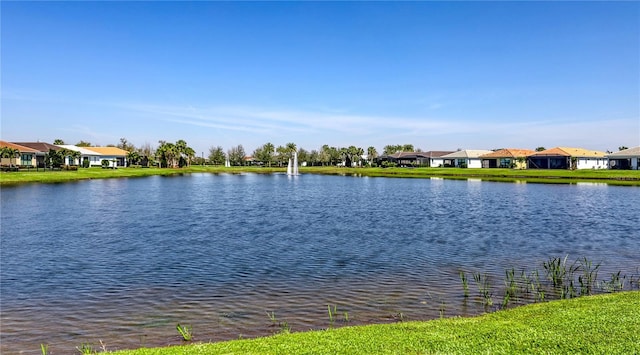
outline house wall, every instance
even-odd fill
[[[440,158],[431,158],[430,161],[430,167],[437,167],[444,166],[444,159]]]
[[[577,163],[576,169],[607,169],[608,167],[608,159],[606,158],[578,158],[576,163]]]
[[[632,158],[632,169],[635,170],[640,170],[640,157],[635,157],[637,158]]]
[[[470,168],[482,168],[482,160],[480,159],[474,158],[470,158],[466,160],[467,162],[467,167]]]

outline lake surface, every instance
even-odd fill
[[[599,275],[620,271],[627,275],[638,275],[640,235],[640,188],[591,184],[555,185],[481,182],[472,180],[400,179],[311,175],[228,175],[194,174],[182,176],[84,181],[73,183],[27,185],[1,188],[1,250],[0,259],[1,353],[40,353],[40,343],[48,344],[52,353],[73,353],[82,342],[99,348],[101,339],[109,350],[181,343],[175,323],[192,324],[195,341],[215,341],[272,334],[281,328],[266,315],[271,312],[294,331],[328,328],[327,305],[336,306],[339,316],[334,326],[343,326],[346,311],[351,325],[479,314],[485,310],[475,296],[465,300],[458,272],[487,272],[499,288],[507,268],[534,270],[551,257],[587,258],[602,263]]]

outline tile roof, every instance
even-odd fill
[[[634,147],[606,155],[609,157],[615,158],[630,157],[639,157],[640,155],[640,146],[636,147]]]
[[[88,149],[102,155],[111,156],[125,156],[129,154],[129,152],[125,150],[115,147],[85,147]]]
[[[564,147],[556,147],[549,149],[543,151],[534,153],[532,156],[554,156],[577,157],[589,157],[604,158],[607,154],[604,152],[588,150],[580,148]]]
[[[34,149],[40,152],[50,152],[48,151],[52,149],[54,150],[58,150],[62,149],[58,146],[44,142],[13,142],[13,143]]]
[[[7,147],[15,149],[22,153],[38,153],[38,151],[34,149],[24,146],[9,142],[4,141],[0,141],[0,147]]]
[[[444,155],[440,157],[448,159],[453,158],[478,158],[481,156],[493,152],[489,150],[460,150],[462,151],[457,151],[450,154]]]
[[[524,149],[506,148],[508,149],[502,149],[480,156],[483,158],[509,158],[528,157],[536,152],[532,150]]]

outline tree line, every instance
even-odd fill
[[[254,150],[249,157],[242,144],[232,147],[225,151],[222,146],[210,146],[207,158],[196,156],[195,150],[188,146],[185,140],[170,142],[163,140],[158,141],[158,147],[154,149],[148,142],[137,147],[125,138],[121,138],[118,144],[106,145],[120,148],[128,152],[127,161],[129,165],[155,166],[167,168],[177,168],[192,165],[222,165],[228,161],[232,166],[259,165],[271,167],[276,166],[280,167],[285,166],[296,151],[298,156],[298,161],[303,162],[310,166],[371,166],[380,155],[374,146],[370,146],[365,150],[357,146],[339,147],[326,145],[309,151],[303,148],[298,148],[296,144],[291,142],[284,145],[276,146],[270,142],[265,143]],[[416,148],[411,144],[399,144],[383,146],[382,156],[390,155],[401,152],[421,152],[421,148]],[[76,157],[79,153],[64,149],[64,151],[50,152],[51,157],[57,161],[67,156]],[[74,145],[81,147],[92,147],[91,142],[81,141]],[[3,148],[2,157],[9,157],[12,153]],[[64,141],[56,139],[53,144],[64,145]],[[545,147],[537,147],[535,151],[543,151]],[[628,147],[622,146],[618,150],[626,149]],[[366,151],[366,159],[362,158]]]
[[[324,145],[318,149],[308,150],[299,147],[293,142],[277,146],[270,142],[265,143],[257,148],[249,155],[241,144],[232,147],[225,151],[222,146],[210,146],[207,158],[196,156],[195,150],[191,148],[185,140],[170,142],[163,140],[158,141],[158,147],[154,149],[149,143],[137,147],[125,138],[121,138],[119,143],[107,145],[120,148],[127,151],[127,161],[129,165],[138,165],[177,168],[192,165],[202,165],[206,164],[221,165],[228,161],[232,166],[238,166],[256,164],[270,167],[275,166],[281,167],[286,165],[296,151],[299,161],[311,166],[359,166],[372,165],[375,159],[380,155],[375,147],[369,146],[366,150],[352,145],[348,147],[339,147]],[[382,155],[388,155],[400,152],[408,152],[417,151],[411,143],[402,145],[388,145],[383,148]],[[82,140],[74,145],[81,147],[91,147],[92,143]],[[53,144],[64,145],[64,140],[56,139]],[[366,159],[362,158],[366,152]],[[66,154],[72,151],[67,150]]]

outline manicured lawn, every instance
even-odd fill
[[[352,175],[359,176],[412,178],[420,178],[439,177],[456,179],[473,178],[494,181],[521,181],[547,183],[597,182],[622,185],[633,185],[640,186],[640,171],[622,170],[525,170],[503,169],[472,169],[450,168],[348,168],[326,167],[302,167],[299,173],[304,174]],[[0,185],[5,185],[36,182],[53,183],[89,179],[128,177],[140,177],[156,175],[169,175],[193,173],[262,173],[285,172],[286,168],[246,167],[235,167],[227,168],[220,166],[193,166],[179,169],[136,168],[102,169],[98,168],[80,169],[76,171],[32,171],[6,172],[0,173]]]
[[[262,338],[214,343],[206,343],[164,348],[141,349],[117,352],[121,355],[180,354],[409,354],[430,354],[640,354],[640,290],[620,293],[592,296],[529,305],[472,318],[453,318],[422,322],[403,322],[391,324],[348,327],[329,330],[284,334]]]

